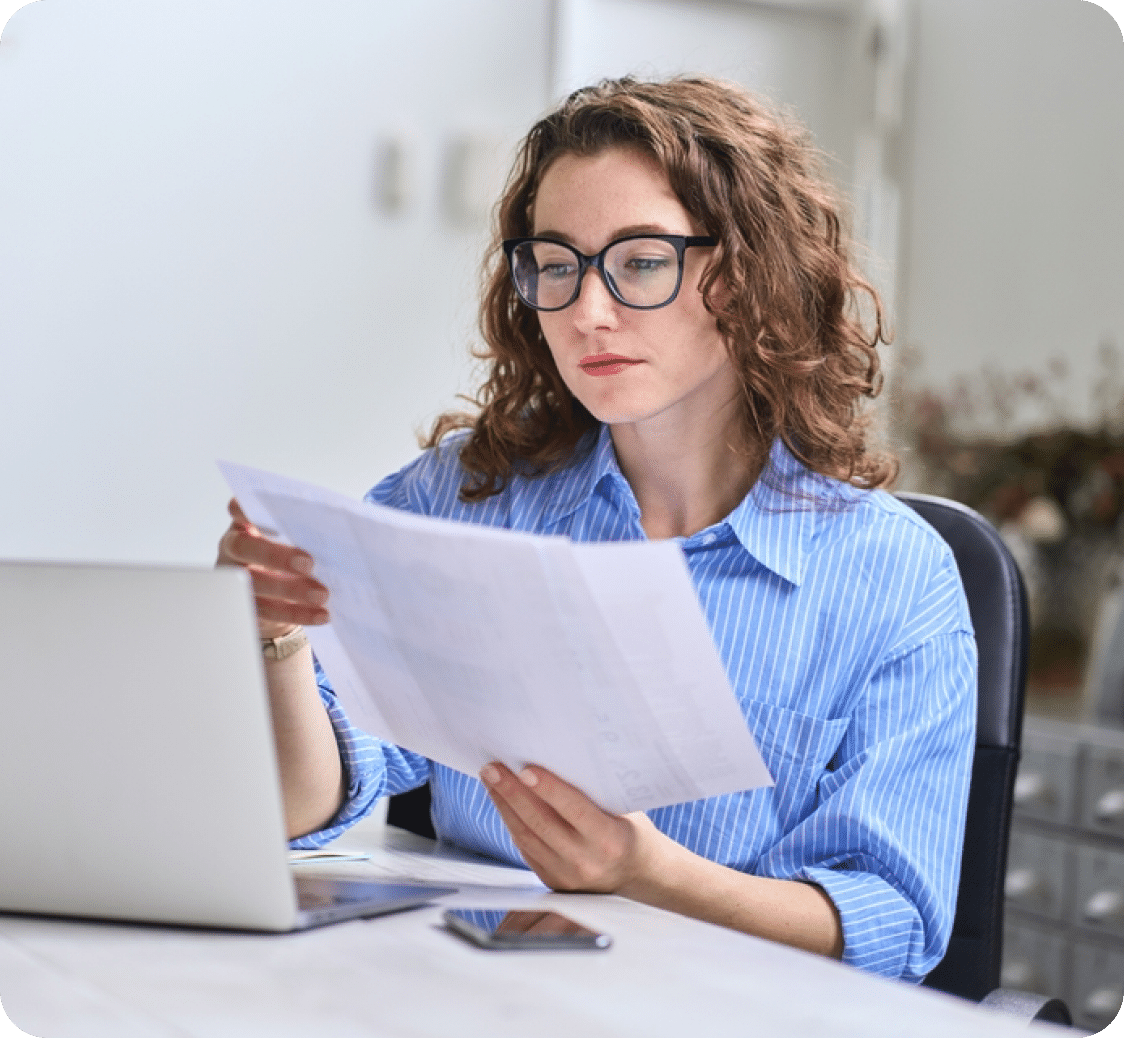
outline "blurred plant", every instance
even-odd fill
[[[1068,410],[1073,397],[1065,360],[1051,360],[1044,374],[1026,371],[1009,374],[987,367],[976,378],[960,377],[944,393],[922,385],[917,377],[921,362],[916,352],[905,354],[896,375],[894,407],[898,437],[904,449],[906,469],[915,488],[953,498],[979,510],[997,525],[1020,565],[1027,581],[1032,610],[1031,681],[1044,688],[1079,686],[1086,648],[1101,600],[1124,546],[1124,384],[1120,354],[1111,340],[1100,344],[1098,371],[1091,391],[1097,419],[1093,427],[1079,427]],[[1035,422],[1034,431],[1026,431],[1029,419]]]

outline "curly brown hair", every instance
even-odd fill
[[[746,450],[758,456],[778,437],[810,470],[866,489],[887,485],[898,472],[894,457],[868,448],[869,417],[861,403],[881,391],[878,342],[888,342],[880,299],[852,262],[840,206],[821,169],[820,157],[806,130],[737,86],[701,76],[650,82],[625,77],[578,90],[532,128],[522,144],[496,212],[496,234],[485,260],[480,328],[486,347],[475,355],[490,364],[490,375],[475,397],[476,415],[450,411],[438,418],[423,446],[433,447],[451,430],[470,428],[459,457],[472,478],[460,491],[464,501],[481,500],[501,491],[516,470],[536,476],[571,461],[581,438],[599,424],[565,386],[541,331],[536,312],[519,301],[505,265],[501,240],[531,235],[536,193],[549,166],[562,155],[591,156],[622,146],[640,150],[658,163],[683,207],[705,232],[720,239],[701,282],[706,307],[714,315],[742,384],[742,433]],[[865,323],[859,312],[864,296],[871,306]]]

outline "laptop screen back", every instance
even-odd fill
[[[297,915],[288,863],[275,755],[247,576],[240,570],[52,563],[2,562],[0,566],[0,858],[0,910],[272,930],[290,929]]]

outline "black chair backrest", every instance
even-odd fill
[[[390,797],[388,804],[387,823],[416,834],[432,839],[436,836],[431,817],[431,796],[430,787],[428,783],[417,788]]]
[[[951,943],[944,959],[924,981],[934,988],[977,1001],[999,986],[1001,962],[1005,878],[1015,775],[1019,755],[1026,675],[1028,619],[1024,586],[1015,562],[992,525],[972,509],[943,498],[904,493],[897,496],[927,521],[951,547],[964,585],[978,645],[979,665],[977,737],[970,791],[957,906]],[[388,823],[433,838],[429,786],[390,798]]]
[[[1028,619],[1025,591],[1017,565],[993,526],[977,512],[950,500],[926,495],[904,493],[897,495],[932,526],[951,547],[963,582],[976,635],[979,661],[977,738],[969,798],[958,899],[951,943],[944,959],[926,978],[925,985],[978,1002],[1000,984],[1005,879],[1015,776],[1019,757],[1026,680]]]

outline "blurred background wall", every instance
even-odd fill
[[[1073,659],[1084,660],[1117,551],[1123,469],[1112,468],[1124,389],[1113,381],[1124,332],[1124,44],[1112,17],[1087,0],[436,0],[392,4],[355,0],[208,0],[156,4],[143,0],[1,0],[0,92],[0,555],[209,563],[225,521],[226,492],[212,461],[225,456],[358,494],[416,453],[415,432],[476,384],[472,361],[477,269],[487,238],[489,211],[517,138],[553,100],[602,75],[703,71],[736,79],[794,109],[824,150],[830,174],[854,202],[854,222],[869,272],[887,296],[896,330],[883,428],[904,455],[904,484],[955,493],[990,512],[1037,572],[1038,611],[1058,610],[1049,554],[1077,525],[1072,482],[1052,491],[1052,461],[1010,462],[1008,447],[1049,431],[1109,436],[1090,465],[1111,481],[1097,563],[1081,598]]]

